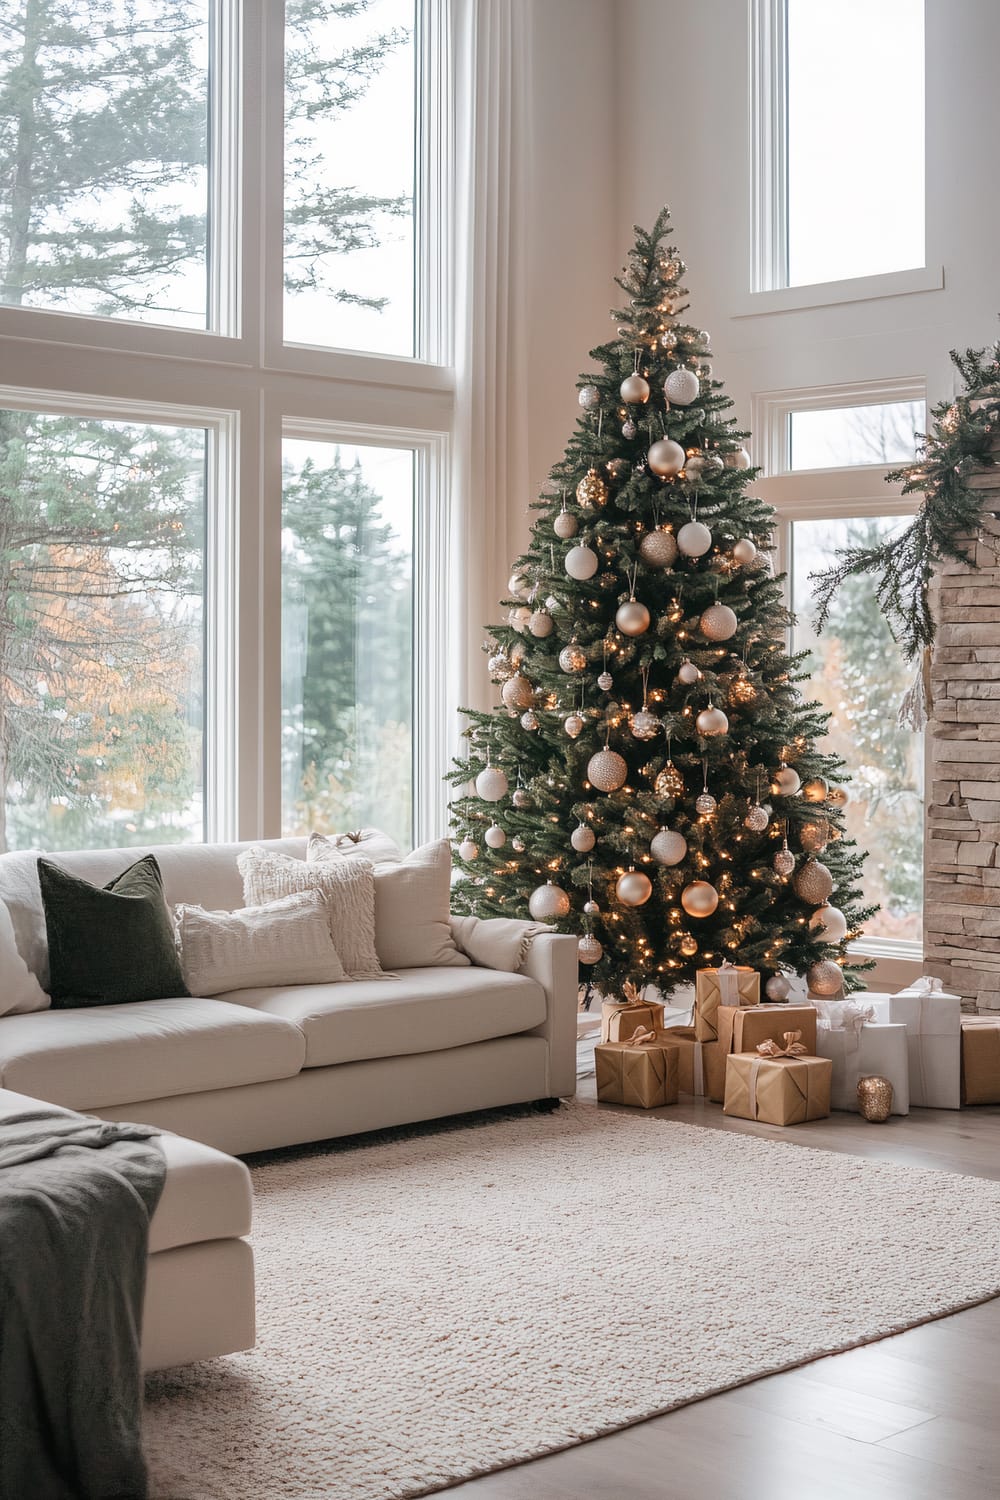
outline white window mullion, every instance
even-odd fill
[[[788,142],[787,119],[787,0],[750,0],[750,46],[751,68],[750,91],[751,271],[751,291],[762,292],[788,285]]]

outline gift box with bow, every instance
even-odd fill
[[[856,1000],[825,1001],[818,1022],[815,1052],[832,1063],[831,1103],[832,1109],[858,1112],[857,1083],[862,1076],[886,1077],[893,1086],[892,1114],[906,1115],[909,1111],[907,1028],[901,1023],[875,1024],[873,1006]]]
[[[895,995],[860,997],[873,1007],[875,1020],[880,1023],[901,1023],[906,1027],[909,1073],[909,1099],[911,1106],[958,1109],[961,1103],[961,998],[946,992],[940,979],[924,975],[919,981]]]
[[[695,976],[696,990],[694,1025],[697,1038],[704,1043],[718,1040],[718,1013],[720,1006],[740,1007],[757,1005],[760,1001],[760,977],[758,972],[747,966],[739,966],[726,962],[716,968],[705,968],[698,971]]]
[[[598,1044],[594,1049],[597,1101],[648,1109],[675,1103],[678,1097],[678,1048],[666,1041],[666,1033],[649,1029],[636,1032],[625,1041]]]
[[[664,1023],[664,1006],[661,1002],[644,1000],[634,983],[626,982],[622,989],[626,998],[622,1001],[602,1001],[601,1043],[625,1041],[636,1032],[642,1030],[656,1030],[662,1028]]]
[[[796,1029],[801,1032],[801,1041],[810,1055],[816,1052],[817,1012],[811,1005],[763,1004],[749,1007],[719,1007],[719,1046],[723,1061],[729,1053],[751,1052],[763,1041],[780,1042],[785,1030]],[[708,1097],[721,1104],[725,1098],[725,1076],[724,1066],[709,1080]]]
[[[1000,1103],[1000,1019],[988,1017],[964,1017],[961,1023],[961,1103],[971,1105]]]
[[[752,1052],[738,1052],[727,1055],[724,1112],[736,1117],[784,1126],[802,1123],[829,1116],[832,1065],[829,1059],[808,1055],[798,1030],[784,1032],[779,1040],[767,1038]]]

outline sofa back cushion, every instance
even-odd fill
[[[469,965],[470,959],[456,946],[450,924],[451,848],[448,839],[441,839],[417,849],[400,861],[382,864],[375,868],[375,941],[379,959],[384,968],[396,970],[436,966],[456,967]]]
[[[338,982],[346,977],[331,936],[326,897],[320,891],[306,891],[282,897],[265,905],[247,907],[232,911],[209,911],[199,906],[181,903],[174,908],[185,979],[191,995],[212,996],[236,989]]]
[[[403,857],[402,851],[392,838],[380,830],[366,827],[349,833],[328,834],[313,832],[309,834],[306,858],[310,863],[320,863],[332,859],[339,859],[360,855],[376,864],[387,861],[400,861]]]

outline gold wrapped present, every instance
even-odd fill
[[[621,1002],[606,1000],[602,1002],[602,1016],[601,1043],[625,1041],[639,1030],[658,1030],[664,1026],[664,1006],[661,1002],[643,1000],[635,984],[627,981],[623,988],[626,999]]]
[[[760,1003],[760,977],[758,972],[747,966],[725,963],[717,968],[703,968],[696,973],[696,993],[694,1023],[697,1038],[705,1043],[718,1040],[718,1010],[722,1005],[734,1007],[754,1006]]]
[[[627,1041],[597,1044],[594,1050],[597,1094],[598,1101],[648,1109],[676,1103],[678,1096],[678,1064],[679,1048],[664,1041],[665,1032],[639,1031]]]
[[[817,1025],[817,1011],[810,1005],[762,1004],[750,1007],[719,1007],[719,1046],[724,1058],[728,1053],[753,1051],[760,1043],[768,1040],[779,1042],[787,1029],[801,1030],[803,1042],[809,1055],[816,1053]],[[716,1102],[724,1102],[725,1076],[720,1079],[713,1078],[713,1086],[718,1090],[708,1095]]]
[[[724,1112],[732,1116],[783,1126],[788,1126],[826,1117],[830,1114],[831,1060],[808,1055],[797,1031],[786,1031],[780,1041],[766,1039],[755,1052],[735,1052],[727,1055]]]
[[[963,1017],[961,1024],[961,1100],[963,1105],[992,1104],[1000,1103],[1000,1021],[987,1017]]]
[[[714,1097],[712,1090],[717,1091],[721,1100],[725,1069],[725,1057],[717,1042],[701,1042],[696,1038],[694,1026],[678,1026],[668,1028],[659,1035],[678,1048],[678,1082],[680,1091],[698,1096]]]

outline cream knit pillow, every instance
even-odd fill
[[[380,963],[388,970],[435,966],[466,966],[471,960],[456,945],[450,926],[451,850],[450,840],[442,839],[418,848],[400,861],[380,864],[375,868],[375,940]]]
[[[258,844],[239,854],[237,864],[244,881],[244,898],[248,905],[258,905],[296,892],[319,891],[326,897],[330,932],[346,974],[353,978],[377,978],[382,972],[375,946],[375,895],[372,863],[364,858],[346,858],[315,864],[270,851]]]
[[[265,905],[255,905],[233,911],[208,911],[199,906],[182,904],[175,907],[175,920],[186,985],[193,996],[211,996],[239,989],[342,981],[346,976],[331,935],[326,898],[320,891],[312,891],[289,895]]]

